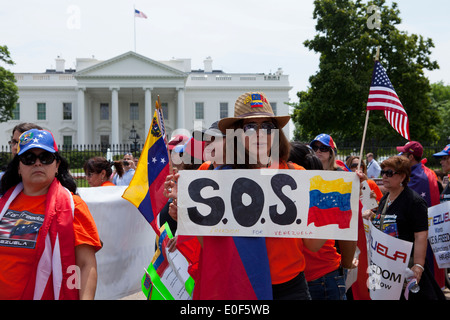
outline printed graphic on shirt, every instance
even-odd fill
[[[0,246],[7,247],[16,247],[34,249],[39,230],[44,222],[44,215],[34,214],[26,211],[20,212],[18,211],[8,210],[4,215],[0,222]]]
[[[386,215],[383,217],[379,214],[377,214],[373,221],[374,226],[375,226],[384,233],[394,237],[398,238],[397,221],[397,215],[393,214],[394,215]],[[380,229],[380,226],[381,222],[382,224]]]

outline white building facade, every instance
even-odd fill
[[[128,52],[103,62],[93,59],[76,59],[76,69],[64,69],[64,59],[56,58],[56,68],[42,73],[15,73],[20,96],[14,114],[14,119],[0,124],[0,145],[6,145],[10,139],[13,127],[21,122],[33,122],[52,132],[58,145],[119,144],[131,144],[130,131],[135,128],[139,138],[139,143],[144,143],[150,127],[155,104],[159,97],[164,112],[166,132],[170,136],[177,129],[185,129],[187,134],[201,127],[206,128],[221,118],[234,115],[234,104],[238,96],[247,91],[261,91],[265,93],[277,115],[289,115],[289,92],[292,88],[289,84],[288,76],[279,69],[275,74],[231,74],[218,70],[213,70],[211,57],[204,60],[204,70],[191,70],[191,59],[176,59],[168,61],[156,61],[134,52]],[[285,126],[285,133],[289,137],[289,126]]]

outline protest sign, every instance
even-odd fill
[[[434,254],[438,267],[442,269],[446,268],[450,268],[450,201],[448,201],[429,208],[428,211],[428,218],[429,224],[428,235],[428,239]]]
[[[371,221],[364,219],[368,252],[368,270],[369,276],[367,285],[370,291],[370,296],[372,300],[399,300],[405,279],[406,267],[407,269],[412,247],[412,242],[408,242],[391,236],[382,232],[374,227]]]
[[[98,278],[95,299],[102,300],[114,300],[122,298],[140,291],[142,270],[148,265],[149,259],[155,252],[155,233],[136,207],[121,197],[127,186],[106,186],[108,187],[78,188],[78,193],[87,205],[94,219],[103,247],[96,254]]]
[[[177,249],[173,252],[169,252],[167,245],[169,239],[174,238],[167,223],[161,228],[161,234],[157,240],[158,248],[151,262],[142,279],[142,290],[148,300],[191,300],[191,298],[194,282],[188,273],[188,263],[186,259]]]
[[[247,170],[181,171],[178,183],[178,235],[274,237],[357,240],[357,222],[360,186],[359,179],[355,173],[337,171],[252,169]]]

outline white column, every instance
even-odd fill
[[[80,87],[78,88],[77,99],[77,141],[78,145],[82,146],[82,145],[86,144],[85,137],[85,87]]]
[[[112,98],[111,119],[111,144],[116,145],[120,143],[119,138],[119,105],[118,94],[119,88],[115,87],[111,87],[110,89],[112,92]]]
[[[185,99],[184,94],[184,87],[179,87],[181,88],[177,88],[178,93],[178,97],[177,116],[177,129],[185,129],[185,108],[184,103]]]
[[[152,121],[152,111],[151,92],[152,88],[150,87],[144,87],[145,93],[145,110],[144,114],[145,124],[145,137],[146,137],[150,129]]]

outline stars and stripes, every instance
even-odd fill
[[[409,122],[407,114],[399,98],[396,93],[394,88],[387,75],[385,70],[378,60],[376,61],[373,73],[367,105],[367,110],[383,110],[387,120],[396,131],[406,139],[410,140],[409,129]]]
[[[136,9],[135,10],[134,16],[137,17],[147,19],[147,16],[142,12]]]

